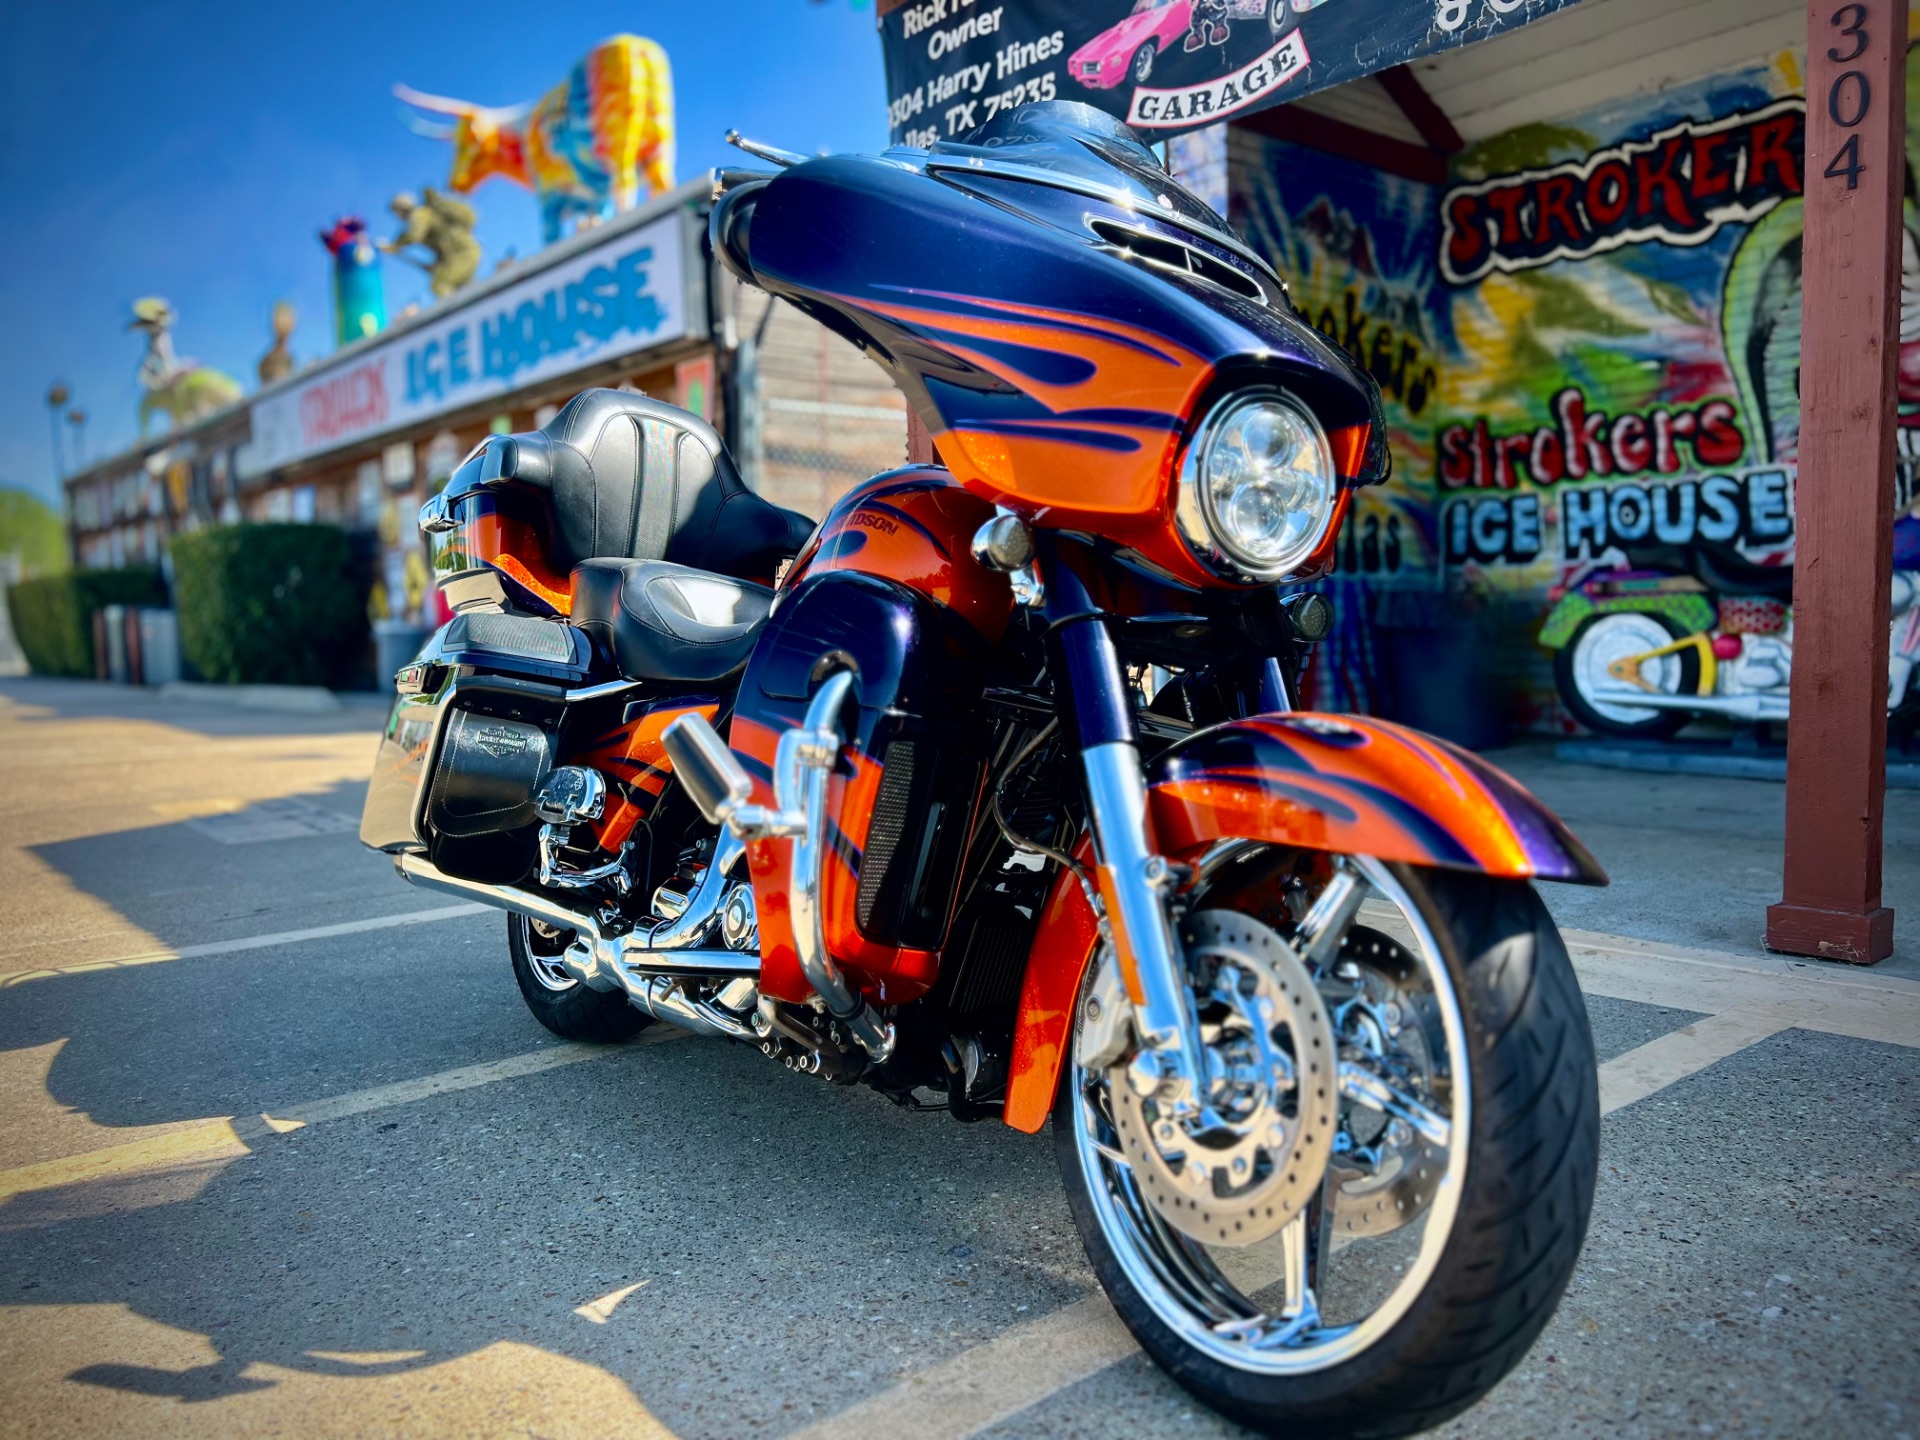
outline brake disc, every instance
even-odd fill
[[[1444,1098],[1452,1090],[1443,1059],[1445,1046],[1430,986],[1409,951],[1387,935],[1357,924],[1346,935],[1336,962],[1351,962],[1361,972],[1351,998],[1334,1004],[1334,1018],[1340,1044],[1356,1044],[1378,1055],[1392,1054],[1418,1081],[1412,1089]],[[1326,1231],[1335,1248],[1348,1241],[1391,1233],[1423,1215],[1447,1169],[1448,1152],[1408,1130],[1396,1143],[1393,1125],[1383,1122],[1372,1142],[1331,1158],[1324,1198]]]
[[[1110,1103],[1115,1129],[1142,1195],[1171,1226],[1210,1245],[1251,1246],[1277,1233],[1302,1211],[1321,1185],[1337,1127],[1338,1087],[1334,1032],[1312,978],[1297,952],[1271,928],[1235,911],[1213,910],[1192,913],[1181,926],[1208,1073],[1198,1087],[1199,1113],[1181,1118],[1133,1089],[1124,1064],[1108,1070]]]

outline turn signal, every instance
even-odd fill
[[[974,559],[986,568],[1003,573],[1013,572],[1029,564],[1034,554],[1032,534],[1024,521],[1017,515],[1007,511],[1002,511],[979,527],[972,540],[970,549]]]
[[[1301,593],[1289,597],[1282,603],[1296,641],[1306,644],[1315,644],[1327,638],[1331,631],[1334,619],[1332,607],[1325,597],[1316,593]]]

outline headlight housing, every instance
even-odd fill
[[[1235,392],[1216,404],[1197,430],[1182,461],[1175,519],[1185,540],[1201,560],[1222,576],[1258,582],[1274,582],[1299,569],[1322,543],[1336,507],[1338,480],[1326,434],[1308,408],[1282,391],[1263,389]]]

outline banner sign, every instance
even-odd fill
[[[1107,110],[1153,141],[1279,103],[1453,47],[1485,39],[1563,8],[1575,0],[1042,0],[906,0],[889,9],[883,2],[881,23],[892,142],[916,147],[961,137],[1005,109],[1038,100],[1075,100]]]
[[[621,230],[531,275],[453,306],[445,315],[354,350],[340,362],[263,396],[252,405],[252,440],[240,450],[240,472],[247,479],[302,459],[605,360],[681,338],[689,333],[684,209],[678,206],[651,222]]]
[[[1470,284],[1494,270],[1510,273],[1653,241],[1684,247],[1706,243],[1725,223],[1750,223],[1803,191],[1804,101],[1793,97],[1706,123],[1685,119],[1645,139],[1601,149],[1577,161],[1495,177],[1449,190],[1442,203],[1441,274],[1452,285]]]

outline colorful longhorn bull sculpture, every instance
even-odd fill
[[[454,152],[448,185],[464,195],[495,173],[529,186],[539,202],[546,242],[560,239],[567,219],[591,224],[632,208],[640,199],[643,180],[648,195],[663,193],[673,186],[674,134],[671,73],[667,54],[656,42],[632,35],[616,35],[595,46],[560,83],[538,101],[510,107],[487,107],[395,86],[394,94],[414,108],[453,118],[447,125],[409,115],[408,122],[417,133],[452,142]]]

